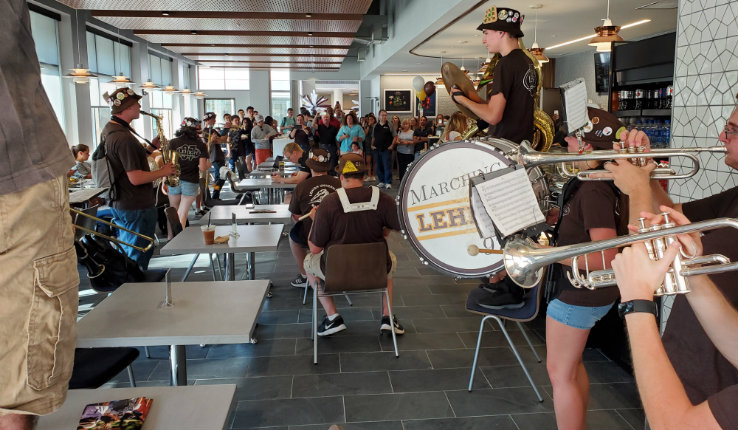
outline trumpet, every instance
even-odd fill
[[[128,232],[149,242],[146,246],[143,247],[128,243],[119,239],[112,237],[80,225],[74,223],[74,228],[96,236],[98,236],[113,242],[131,247],[141,252],[146,252],[151,249],[155,242],[153,238],[147,236],[113,223],[94,216],[74,208],[70,208],[70,211],[78,216],[82,216],[118,229]]]
[[[609,239],[552,248],[537,248],[529,238],[514,238],[506,243],[504,250],[504,262],[508,275],[518,285],[524,288],[531,288],[541,281],[545,267],[551,264],[572,257],[572,274],[567,275],[575,287],[593,289],[616,284],[614,273],[611,269],[588,272],[583,276],[579,272],[575,257],[597,252],[604,254],[604,250],[630,245],[639,242],[645,242],[649,255],[653,259],[661,259],[667,246],[676,240],[676,235],[688,233],[706,231],[726,227],[738,228],[738,218],[720,218],[679,226],[669,221],[667,214],[663,214],[665,219],[665,224],[641,228],[637,234]],[[699,275],[720,273],[738,269],[738,262],[732,262],[725,256],[718,254],[696,257],[681,254],[674,261],[661,287],[656,291],[655,295],[670,295],[690,292],[686,277]]]
[[[164,181],[167,185],[175,187],[179,185],[180,168],[179,163],[180,154],[176,151],[171,149],[168,140],[164,134],[162,124],[162,116],[155,115],[151,113],[141,110],[140,113],[154,118],[157,128],[157,136],[159,137],[160,149],[163,161],[166,164],[172,163],[175,167],[176,173],[165,178]]]
[[[595,179],[590,176],[596,173],[607,173],[606,169],[594,170],[576,171],[565,164],[579,161],[629,159],[636,165],[643,165],[645,159],[653,157],[684,157],[692,162],[692,168],[686,173],[678,174],[672,169],[661,165],[651,172],[651,179],[684,179],[695,175],[700,170],[700,162],[696,154],[705,152],[712,153],[726,153],[727,149],[723,146],[699,147],[694,147],[674,149],[652,149],[651,152],[646,152],[644,147],[634,148],[630,147],[617,150],[597,150],[581,154],[565,153],[552,153],[535,151],[527,141],[523,141],[515,151],[509,155],[526,167],[531,167],[546,164],[560,164],[560,171],[564,176],[575,177],[585,181],[602,180],[608,179]]]

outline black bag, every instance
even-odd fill
[[[94,290],[100,292],[112,292],[125,282],[141,282],[144,278],[144,273],[137,264],[124,253],[120,246],[100,237],[88,234],[75,243],[79,262],[87,267],[90,284]]]

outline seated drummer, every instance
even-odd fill
[[[313,226],[310,232],[308,244],[311,252],[305,259],[304,265],[310,284],[316,289],[317,279],[324,279],[324,262],[322,258],[325,249],[335,244],[373,243],[384,240],[391,230],[401,230],[394,200],[388,195],[380,192],[377,187],[363,187],[368,168],[362,156],[350,153],[340,157],[338,167],[342,188],[324,198],[318,208],[312,208]],[[318,336],[328,336],[346,329],[343,319],[338,313],[332,297],[323,295],[319,288],[318,297],[326,313],[326,317],[317,329]],[[398,335],[404,334],[404,329],[395,316],[390,318],[386,299],[382,298],[383,315],[380,326],[380,333],[391,333],[392,329]],[[391,302],[393,287],[392,275],[396,266],[396,259],[391,250],[388,254],[388,277],[387,282],[388,294]]]
[[[684,388],[672,390],[671,400],[662,396],[663,391],[645,391],[656,382],[642,373],[638,382],[648,419],[654,428],[688,427],[735,429],[738,425],[738,375],[735,362],[721,350],[722,342],[717,339],[706,321],[708,317],[718,318],[717,308],[704,305],[700,298],[712,290],[702,286],[708,283],[704,276],[688,278],[693,292],[675,297],[662,339],[668,362],[647,363],[661,373],[669,363]],[[682,212],[690,221],[703,221],[720,217],[738,218],[738,187],[734,187],[715,195],[683,204],[674,204],[657,181],[649,180],[654,164],[638,168],[624,159],[604,166],[610,173],[600,176],[614,178],[616,185],[630,197],[631,225],[642,212],[655,212],[663,209]],[[702,242],[705,254],[722,253],[732,261],[738,261],[738,232],[734,229],[719,229],[705,232]],[[730,116],[718,139],[726,146],[725,164],[733,169],[732,176],[738,168],[738,105]],[[721,294],[733,308],[738,307],[738,272],[731,271],[708,276]],[[641,131],[634,130],[626,134],[625,145],[650,147],[648,137]],[[630,282],[621,284],[621,288],[631,288]],[[637,357],[635,342],[633,348],[635,366]],[[690,403],[681,402],[685,393]],[[735,341],[735,328],[729,334]],[[630,333],[632,323],[626,319]],[[658,380],[659,386],[666,381]],[[654,401],[653,395],[660,397]],[[728,321],[721,317],[720,322]]]
[[[519,144],[523,139],[533,143],[535,99],[538,83],[538,75],[533,62],[520,48],[518,39],[524,36],[521,27],[524,17],[519,11],[510,8],[492,6],[486,12],[482,23],[476,28],[483,31],[483,42],[490,54],[500,54],[501,57],[495,66],[490,100],[485,104],[472,102],[457,86],[452,87],[451,95],[454,102],[468,109],[490,125],[487,136],[506,139]]]
[[[290,142],[283,148],[283,154],[286,160],[299,165],[299,170],[297,173],[287,177],[282,177],[281,175],[277,174],[272,175],[272,182],[290,184],[300,184],[311,176],[311,170],[306,161],[308,158],[308,153],[305,153],[301,147],[296,142]]]
[[[309,216],[303,220],[299,220],[302,216],[311,212],[313,208],[317,207],[325,197],[341,187],[339,179],[327,174],[331,164],[330,155],[326,150],[316,148],[312,150],[305,161],[311,172],[311,177],[298,184],[294,191],[289,206],[295,224],[290,231],[289,240],[291,250],[300,272],[290,284],[294,287],[304,287],[307,283],[307,277],[303,265],[308,250],[308,235],[312,226],[312,220]],[[297,144],[291,143],[287,146]]]

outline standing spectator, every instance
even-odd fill
[[[251,138],[255,147],[255,161],[257,166],[267,160],[271,155],[271,149],[270,138],[275,136],[279,133],[274,128],[266,124],[263,116],[259,115],[255,116],[256,122],[251,133]]]
[[[2,343],[0,358],[0,429],[32,429],[37,415],[49,414],[62,406],[65,400],[74,360],[79,281],[65,174],[74,162],[69,151],[67,142],[42,85],[39,64],[32,35],[28,5],[22,0],[5,1],[0,22],[0,37],[3,43],[0,53],[0,96],[3,100],[0,118],[0,207],[2,219],[0,225],[0,301],[0,339]]]
[[[331,115],[327,111],[322,114],[320,122],[317,127],[317,134],[319,141],[320,148],[325,150],[330,154],[331,170],[333,170],[337,164],[338,152],[337,141],[336,139],[339,127],[337,127],[333,124]]]
[[[227,135],[229,128],[230,130],[232,118],[231,114],[227,113],[223,113],[223,128],[225,131],[226,136]]]
[[[168,187],[170,206],[176,209],[182,227],[186,226],[188,213],[199,191],[200,172],[205,172],[210,168],[209,156],[206,144],[197,136],[198,121],[193,118],[184,118],[180,128],[175,134],[175,139],[170,140],[170,148],[178,152],[180,156],[180,168],[179,185]],[[167,188],[166,184],[162,187]]]
[[[245,167],[248,172],[252,171],[255,167],[254,163],[255,155],[255,147],[253,141],[251,137],[251,133],[253,128],[253,121],[247,115],[244,119],[242,126],[243,131],[246,135],[245,140],[245,148],[242,154],[244,158]]]
[[[243,123],[243,120],[245,116],[245,113],[243,109],[238,109],[237,114],[239,118],[241,123]]]
[[[393,134],[393,141],[399,131],[401,127],[401,121],[398,115],[392,115],[391,129]],[[392,148],[391,169],[392,170],[399,168],[397,157],[397,147],[393,144]]]
[[[392,166],[391,166],[393,143],[394,138],[392,133],[391,126],[387,121],[387,114],[386,110],[380,110],[379,115],[379,122],[374,126],[372,148],[376,165],[377,180],[380,182],[376,185],[380,188],[386,187],[391,189],[392,177]]]
[[[399,176],[400,180],[403,178],[408,166],[414,159],[415,147],[414,132],[411,126],[411,119],[405,118],[401,124],[401,128],[395,138],[394,143],[397,148],[397,153],[399,168]]]
[[[145,236],[154,237],[157,218],[154,189],[151,184],[157,179],[173,175],[176,171],[172,164],[165,164],[158,170],[151,172],[146,151],[134,136],[135,132],[129,123],[140,116],[140,96],[129,88],[125,87],[103,96],[112,104],[112,117],[102,131],[101,139],[110,167],[112,187],[117,193],[116,199],[111,197],[111,209],[115,223]],[[145,253],[124,245],[123,247],[127,254],[145,270],[153,253],[153,247]],[[142,238],[122,230],[118,233],[121,240],[131,244],[142,245]]]
[[[245,155],[247,151],[247,145],[248,133],[242,127],[239,116],[234,116],[232,119],[232,125],[228,134],[229,150],[229,160],[232,170],[236,171],[236,161],[239,160],[243,161],[241,157]],[[241,172],[239,170],[239,177],[241,177],[249,171]],[[245,170],[249,170],[247,166]]]
[[[363,129],[358,123],[355,113],[351,110],[344,118],[344,125],[340,128],[336,139],[340,144],[339,150],[341,154],[351,152],[351,144],[354,143],[361,145],[365,137]]]
[[[365,136],[364,143],[362,148],[367,167],[369,168],[367,181],[377,181],[376,172],[376,167],[372,157],[372,151],[371,147],[372,143],[374,127],[376,123],[376,118],[373,113],[367,114],[364,128]]]
[[[334,110],[332,107],[328,107],[327,106],[326,111],[330,116],[331,124],[337,128],[335,129],[340,129],[341,125],[341,121],[338,120],[334,115]]]
[[[246,109],[246,115],[251,121],[253,125],[255,114],[255,110],[253,106],[248,106]]]
[[[444,130],[446,125],[446,121],[443,115],[439,113],[437,116],[435,121],[433,125],[434,129],[434,135],[439,136],[439,138],[442,134]]]
[[[426,116],[421,116],[420,121],[420,126],[414,131],[414,135],[415,147],[414,146],[415,160],[424,152],[428,150],[428,143],[429,141],[428,136],[433,136],[433,130],[432,125],[428,123],[428,120]]]
[[[289,135],[290,139],[294,140],[298,144],[305,154],[309,153],[311,149],[310,140],[312,137],[312,130],[305,123],[303,114],[298,114],[296,118],[296,124],[290,132]]]
[[[294,112],[293,108],[288,108],[287,116],[283,117],[280,124],[280,132],[284,134],[289,134],[295,128],[296,122],[293,116]]]

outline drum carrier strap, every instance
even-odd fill
[[[371,186],[372,192],[371,200],[367,202],[350,203],[347,195],[345,189],[339,187],[336,191],[345,213],[365,211],[372,210],[376,210],[380,195],[379,189],[375,186]]]

